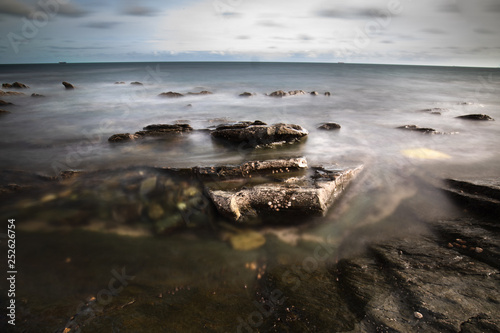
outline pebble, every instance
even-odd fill
[[[483,249],[479,247],[476,247],[475,250],[476,253],[482,253],[483,251]]]
[[[414,312],[414,317],[418,319],[422,319],[423,317],[423,315],[419,312]]]

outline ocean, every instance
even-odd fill
[[[277,331],[276,325],[298,331],[352,331],[357,325],[359,312],[336,282],[333,268],[340,260],[356,256],[368,244],[398,236],[426,237],[431,233],[425,222],[461,216],[465,212],[438,189],[443,178],[489,181],[500,178],[500,69],[353,64],[287,63],[222,63],[108,63],[0,65],[0,83],[22,82],[31,88],[1,90],[23,92],[23,96],[0,96],[3,100],[14,104],[0,106],[11,113],[0,114],[0,162],[2,198],[0,217],[16,220],[17,326],[28,332],[128,332],[195,331],[232,332]],[[165,226],[187,219],[178,212],[204,194],[189,180],[170,178],[160,168],[184,168],[233,164],[284,157],[306,157],[309,166],[325,166],[340,169],[364,165],[363,170],[325,217],[304,219],[298,224],[248,227],[214,216],[209,204],[198,205],[189,218],[196,226],[172,231]],[[303,143],[281,147],[253,149],[223,145],[212,139],[208,130],[224,123],[255,120],[302,125],[310,133]],[[117,143],[107,142],[112,134],[137,132],[149,124],[189,123],[195,130],[189,133]],[[277,90],[301,90],[318,93],[275,98],[265,95]],[[437,135],[396,129],[404,124],[436,129]],[[471,121],[456,117],[471,114],[487,114],[497,121]],[[317,128],[328,121],[340,124],[342,129],[328,132]],[[63,171],[82,171],[81,177],[52,179]],[[241,236],[244,244],[256,245],[241,252],[233,243]],[[178,98],[164,98],[158,94],[171,91],[185,95]],[[62,81],[73,83],[75,89],[65,90]],[[207,90],[213,95],[187,95]],[[244,92],[256,93],[250,98],[238,96]],[[34,92],[45,97],[30,97]]]

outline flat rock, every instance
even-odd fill
[[[32,97],[36,97],[36,98],[40,97],[44,97],[46,96],[41,94],[35,93],[34,93],[30,96]]]
[[[13,103],[2,100],[0,100],[0,105],[13,105]]]
[[[475,212],[480,215],[500,216],[500,182],[497,180],[488,181],[466,180],[447,179],[443,181],[442,189],[461,206],[467,209]]]
[[[318,129],[323,130],[337,130],[341,128],[341,125],[340,125],[336,123],[322,123],[318,128]]]
[[[135,81],[130,83],[132,85],[143,85],[143,83],[141,82]]]
[[[458,132],[440,132],[432,128],[426,128],[420,127],[416,125],[403,125],[396,128],[399,129],[417,132],[425,134],[440,134],[438,135],[448,134],[452,135],[453,134],[458,134]]]
[[[186,132],[192,131],[194,129],[188,124],[152,124],[144,127],[142,131],[139,131],[133,134],[129,133],[124,133],[112,135],[108,140],[110,142],[120,142],[134,140],[146,137],[156,137],[163,136],[175,133]]]
[[[353,178],[361,171],[362,166],[350,169],[329,171],[321,168],[313,168],[306,170],[304,175],[297,177],[288,177],[284,180],[279,178],[260,182],[254,185],[247,184],[244,188],[233,190],[221,190],[217,184],[213,187],[208,187],[207,191],[219,212],[224,216],[235,222],[243,222],[248,221],[253,222],[257,219],[278,222],[281,217],[289,222],[299,217],[316,216],[324,216],[335,200]],[[303,161],[301,165],[307,162]]]
[[[487,121],[491,121],[495,120],[491,117],[485,114],[467,114],[469,115],[464,115],[456,117],[456,118],[468,120]]]
[[[134,134],[128,133],[121,133],[119,134],[115,134],[108,138],[108,141],[111,142],[121,142],[134,140],[139,138],[141,137]]]
[[[258,123],[240,122],[242,123],[220,125],[211,133],[214,138],[220,139],[237,144],[241,144],[247,147],[253,147],[296,142],[308,135],[308,131],[298,125],[290,124],[281,124],[267,125]]]
[[[65,88],[68,89],[73,89],[75,88],[73,84],[69,83],[70,82],[63,81],[62,83]]]
[[[187,95],[208,95],[213,94],[212,92],[204,90],[205,91],[196,92],[198,93],[194,92],[188,92]]]
[[[24,96],[25,94],[21,92],[8,91],[4,91],[0,90],[0,96]]]
[[[158,95],[163,97],[174,98],[183,97],[184,95],[180,93],[170,91],[168,92],[164,92]]]

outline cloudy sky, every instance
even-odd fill
[[[294,1],[290,0],[107,0],[0,0],[0,63],[88,62],[141,61],[283,61],[340,62],[473,66],[500,67],[500,0],[353,0],[349,1],[325,0]]]

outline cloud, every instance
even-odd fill
[[[110,29],[119,24],[121,23],[119,22],[115,22],[101,21],[98,21],[94,22],[90,22],[83,25],[82,24],[83,27],[99,29]]]
[[[315,12],[316,16],[327,18],[346,19],[373,18],[378,17],[383,15],[384,11],[377,8],[372,7],[360,8],[346,7],[341,9],[322,9]]]
[[[0,3],[0,14],[3,14],[17,16],[27,16],[31,14],[32,10],[32,8],[23,3],[20,2],[15,0],[1,0]]]
[[[127,6],[123,11],[123,13],[127,15],[138,16],[152,16],[156,13],[155,12],[152,8],[136,5],[138,6]]]

